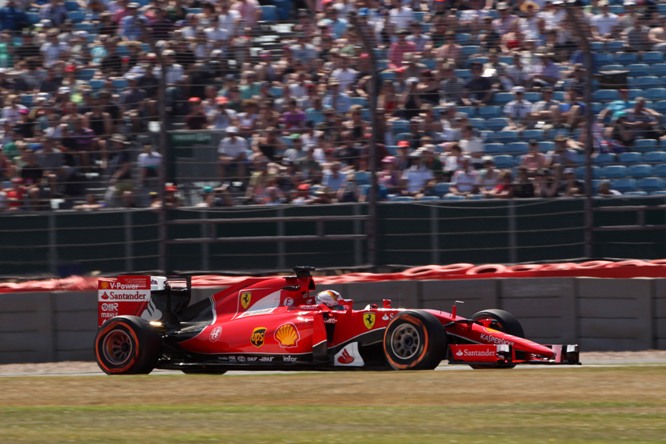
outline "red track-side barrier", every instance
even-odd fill
[[[647,277],[652,278],[666,278],[666,258],[649,261],[640,260],[606,261],[601,260],[578,263],[525,264],[509,266],[500,264],[486,264],[474,266],[473,264],[463,263],[444,265],[430,265],[410,268],[401,272],[380,274],[360,272],[334,276],[318,276],[315,281],[320,285],[326,285],[368,282],[415,280],[485,279],[496,278],[537,278],[570,277],[623,278]],[[23,282],[0,282],[0,293],[50,292],[55,291],[95,291],[97,287],[97,277],[75,277]],[[202,275],[192,277],[192,286],[197,287],[226,287],[243,281],[246,277],[238,276]]]

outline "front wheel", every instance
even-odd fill
[[[95,346],[96,360],[100,368],[107,374],[148,374],[153,370],[161,354],[161,335],[151,327],[147,321],[136,316],[120,316],[110,320],[101,327],[95,338]]]
[[[476,323],[492,329],[518,337],[524,337],[524,333],[523,328],[520,322],[514,315],[507,311],[499,309],[487,309],[476,313],[472,316],[472,320]],[[516,364],[500,364],[496,365],[487,366],[477,365],[469,365],[474,369],[503,368],[514,368]]]
[[[430,370],[436,368],[446,355],[447,343],[446,334],[443,327],[437,318],[428,312],[414,311],[406,311],[394,318],[386,329],[383,342],[385,356],[390,366],[398,370]]]

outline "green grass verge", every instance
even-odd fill
[[[297,373],[283,375],[221,376],[58,377],[0,378],[0,397],[9,400],[0,404],[0,443],[308,443],[569,443],[666,443],[666,404],[663,400],[666,386],[666,366],[629,368],[592,368],[461,372]]]

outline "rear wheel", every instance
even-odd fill
[[[151,327],[147,321],[136,316],[120,316],[110,320],[101,327],[96,336],[95,343],[96,360],[100,368],[107,374],[148,374],[153,370],[161,354],[161,335]]]
[[[446,334],[442,325],[436,317],[426,312],[408,311],[402,313],[392,320],[385,331],[384,340],[384,353],[389,365],[395,369],[402,370],[426,370],[436,368],[445,356],[447,345]]]
[[[524,332],[522,326],[518,320],[514,315],[507,311],[499,309],[487,309],[476,313],[472,316],[472,320],[476,323],[483,325],[488,328],[500,331],[518,337],[524,337]],[[515,364],[500,364],[491,366],[469,365],[475,369],[500,368],[514,368]]]

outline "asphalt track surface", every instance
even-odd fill
[[[86,362],[75,361],[68,362],[21,364],[0,364],[0,378],[9,377],[42,376],[103,376],[104,374],[94,362]],[[649,350],[645,351],[625,352],[581,352],[582,367],[589,366],[624,366],[647,365],[666,365],[666,350]],[[441,364],[436,371],[467,371],[472,369],[465,365],[453,365]],[[228,375],[246,375],[286,373],[274,371],[230,371]],[[572,366],[553,366],[525,365],[518,368],[525,369],[566,368],[572,368]],[[156,370],[152,374],[156,375],[175,374],[183,374],[178,371]]]

